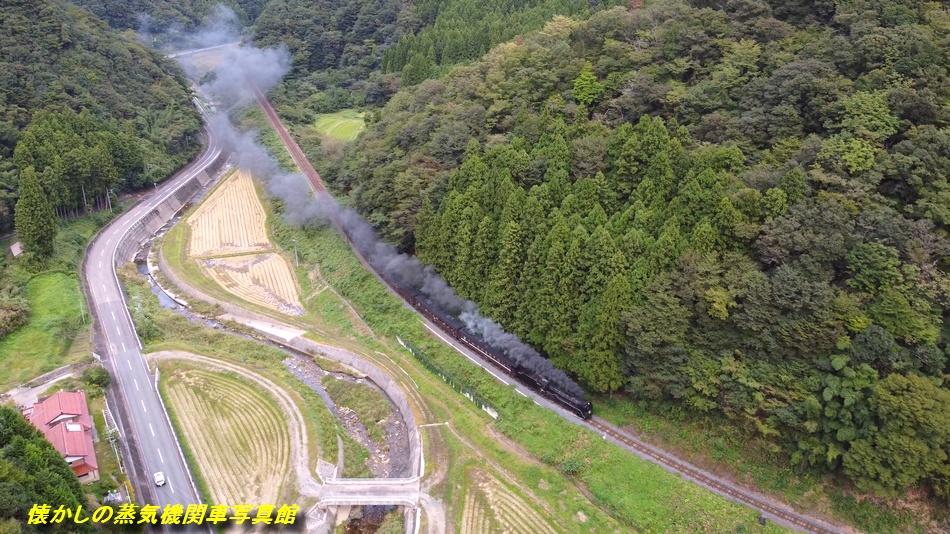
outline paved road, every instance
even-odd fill
[[[154,385],[154,378],[141,353],[141,345],[126,306],[126,302],[115,271],[117,263],[125,263],[129,258],[117,258],[117,249],[122,239],[132,226],[178,189],[183,183],[206,168],[222,153],[221,141],[208,128],[209,142],[201,156],[165,183],[154,193],[115,220],[104,229],[88,250],[84,274],[89,290],[90,302],[98,317],[97,326],[104,343],[103,362],[110,367],[118,392],[129,416],[125,424],[127,431],[133,433],[139,446],[144,473],[138,475],[150,478],[136,487],[152,488],[152,495],[138,495],[138,502],[158,505],[199,503],[190,474],[180,451],[177,439],[164,412]],[[151,475],[158,471],[165,472],[167,484],[160,488],[151,483]]]

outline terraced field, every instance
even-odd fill
[[[267,238],[265,223],[266,214],[257,194],[250,174],[239,171],[228,178],[187,220],[191,228],[191,241],[189,247],[189,255],[195,257],[267,250],[272,248]]]
[[[283,415],[273,400],[250,384],[234,377],[190,367],[178,367],[165,380],[170,410],[178,420],[214,503],[228,504],[239,503],[277,503],[290,483],[290,439]]]
[[[187,256],[195,260],[205,275],[231,293],[250,302],[285,314],[297,316],[306,314],[299,300],[299,292],[294,273],[285,259],[277,253],[251,254],[274,249],[268,239],[265,223],[266,215],[250,174],[239,170],[226,179],[195,211],[187,220],[191,230]]]
[[[354,110],[342,110],[334,113],[319,115],[315,123],[315,127],[322,135],[344,141],[353,141],[363,129],[365,125],[363,117],[364,113],[359,113]]]
[[[510,490],[489,474],[483,471],[476,469],[471,471],[470,476],[473,481],[466,494],[461,525],[461,534],[479,534],[491,532],[502,532],[514,534],[557,534],[562,532],[549,522],[518,495]]]
[[[200,264],[206,275],[230,292],[250,302],[290,315],[304,315],[305,311],[299,301],[296,281],[288,264],[282,257],[276,254],[259,254],[253,255],[206,259],[200,260]]]

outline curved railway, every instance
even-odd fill
[[[602,434],[610,437],[628,447],[635,450],[642,456],[646,456],[652,461],[673,470],[730,499],[750,506],[786,524],[791,525],[806,531],[818,534],[836,534],[840,532],[800,514],[777,506],[702,472],[693,466],[660,453],[618,430],[613,426],[598,418],[592,418],[586,422]]]
[[[787,525],[818,534],[840,534],[840,531],[812,518],[788,509],[783,508],[703,472],[691,465],[661,453],[620,431],[615,427],[596,417],[584,422],[592,428],[635,451],[642,457],[680,474],[732,500],[749,506]],[[275,129],[292,158],[309,182],[314,192],[330,194],[319,174],[283,125],[279,117],[262,92],[255,89],[256,100],[271,124]],[[383,283],[393,294],[398,294],[373,268],[343,230],[338,220],[332,220],[333,225],[347,241],[361,263]]]

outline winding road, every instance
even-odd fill
[[[164,183],[151,195],[114,220],[98,234],[88,249],[82,272],[90,308],[96,316],[96,346],[103,363],[111,372],[115,387],[111,389],[124,443],[129,449],[126,464],[130,471],[130,478],[135,484],[139,504],[147,503],[163,507],[169,504],[188,504],[201,502],[176,436],[154,386],[155,378],[142,355],[140,343],[115,269],[133,259],[122,255],[123,241],[132,230],[191,179],[211,166],[223,152],[221,143],[209,126],[206,130],[208,142],[202,154]],[[152,475],[159,470],[165,474],[167,483],[159,488],[152,483]]]
[[[201,503],[178,441],[154,385],[156,379],[141,352],[141,346],[115,269],[132,260],[126,240],[151,215],[183,186],[215,163],[222,154],[223,145],[211,127],[206,127],[208,145],[198,158],[156,189],[155,193],[137,204],[104,228],[89,247],[82,271],[90,308],[96,316],[96,349],[116,382],[109,394],[118,413],[125,444],[128,448],[127,463],[131,478],[136,484],[137,502],[159,505]],[[607,439],[667,468],[683,475],[729,498],[757,508],[765,514],[785,524],[815,532],[836,532],[832,526],[772,502],[762,496],[737,488],[686,463],[669,457],[600,420],[585,423]],[[315,191],[326,191],[318,174],[289,135],[263,95],[258,92],[258,101]],[[336,488],[336,495],[319,495],[331,502],[335,496],[342,502],[366,494],[367,488]],[[298,475],[304,487],[318,494],[322,494],[309,473],[305,476]],[[159,471],[165,472],[167,484],[159,488],[151,483],[152,474]],[[519,392],[550,408],[556,408],[528,391],[523,392]],[[460,349],[456,344],[443,338],[447,343]],[[470,351],[460,351],[472,358]],[[413,493],[418,498],[418,485]]]

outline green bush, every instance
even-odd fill
[[[103,389],[108,388],[111,382],[111,376],[108,371],[103,367],[98,365],[86,369],[82,375],[82,379],[85,383],[99,387]]]

